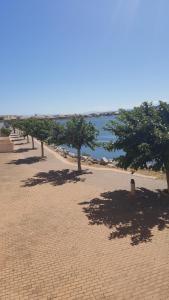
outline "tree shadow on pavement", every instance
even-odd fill
[[[31,150],[35,150],[31,148],[20,148],[16,150],[14,150],[14,153],[21,153],[30,151]]]
[[[23,138],[11,138],[11,139],[13,142],[22,141],[25,139]]]
[[[46,158],[42,158],[37,156],[32,156],[34,157],[29,157],[22,159],[13,160],[6,164],[13,164],[17,165],[26,164],[31,164],[36,163],[42,161],[46,160],[44,159]]]
[[[153,233],[153,229],[156,228],[160,231],[164,230],[165,228],[169,228],[169,195],[166,195],[162,192],[158,191],[154,192],[144,188],[141,188],[137,191],[135,196],[131,196],[129,192],[125,190],[119,190],[112,192],[106,192],[101,194],[101,198],[96,198],[86,202],[80,203],[78,205],[84,205],[83,210],[89,220],[89,225],[104,225],[112,230],[109,236],[109,240],[120,238],[131,237],[131,246],[137,245],[144,242],[148,242],[152,241]]]
[[[26,142],[22,142],[18,143],[14,143],[14,145],[24,145],[28,143]]]
[[[54,171],[56,170],[51,170],[48,172],[40,172],[36,174],[33,178],[28,178],[27,180],[23,181],[24,183],[23,187],[30,187],[38,185],[40,185],[48,183],[52,184],[53,186],[62,185],[66,183],[76,183],[80,181],[83,182],[85,181],[85,178],[81,178],[80,176],[86,174],[92,174],[92,172],[90,172],[87,170],[85,170],[80,173],[78,171],[66,169],[62,169],[64,170],[60,170]]]

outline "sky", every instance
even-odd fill
[[[99,111],[112,111],[122,108],[129,108],[139,105],[144,101],[156,101],[160,100],[169,101],[169,0],[163,0],[28,0],[0,0],[0,114],[43,114],[76,113]]]

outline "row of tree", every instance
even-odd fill
[[[34,149],[34,137],[41,142],[41,153],[42,159],[44,156],[44,142],[50,144],[52,143],[58,145],[67,145],[76,149],[77,153],[78,171],[81,171],[81,150],[82,146],[87,146],[94,149],[97,144],[96,140],[97,140],[98,131],[92,123],[85,120],[82,116],[79,117],[74,117],[63,125],[50,120],[45,120],[31,119],[12,121],[11,125],[12,125],[14,133],[17,128],[23,136],[27,138],[27,142],[29,142],[29,136],[31,137],[32,143],[32,149]]]
[[[164,102],[159,102],[158,106],[151,103],[144,102],[141,106],[133,108],[132,110],[120,110],[114,120],[108,123],[105,129],[109,131],[113,134],[113,141],[103,146],[110,151],[123,150],[123,154],[116,158],[117,166],[125,169],[130,168],[136,170],[140,168],[150,168],[154,170],[161,170],[166,172],[167,182],[169,192],[169,104]],[[81,171],[81,150],[82,146],[87,146],[93,149],[98,145],[97,142],[98,131],[92,123],[87,121],[82,117],[74,117],[64,125],[46,120],[39,120],[31,119],[14,122],[12,127],[17,127],[23,132],[24,136],[31,136],[33,149],[34,147],[34,137],[41,141],[42,156],[44,156],[43,144],[45,140],[49,143],[54,143],[58,145],[65,144],[77,149],[78,165],[78,170]]]

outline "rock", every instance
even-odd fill
[[[82,156],[81,159],[83,161],[87,161],[87,156]]]
[[[93,164],[92,161],[88,161],[88,165],[92,165]]]
[[[100,162],[98,159],[94,158],[93,158],[89,156],[87,157],[86,155],[86,162],[89,164],[99,164]]]
[[[94,164],[98,164],[99,162],[99,160],[95,159],[93,159],[92,162]]]
[[[106,157],[104,157],[100,160],[100,164],[102,165],[106,165],[110,162],[109,161]]]
[[[89,162],[92,162],[93,160],[93,158],[89,156],[88,156],[86,160]]]
[[[81,157],[83,161],[84,161],[88,160],[88,156],[83,155],[82,157]]]
[[[62,150],[63,149],[59,146],[57,146],[57,151],[61,152]],[[56,149],[56,148],[55,147],[55,149]]]
[[[116,167],[114,163],[109,163],[106,165],[110,168],[115,168]]]
[[[58,147],[58,151],[62,154],[64,154],[66,150],[64,149],[66,148]]]
[[[117,161],[113,160],[112,161],[112,165],[115,167],[117,167]]]
[[[75,153],[69,152],[68,151],[68,155],[73,158],[76,158],[77,157]]]

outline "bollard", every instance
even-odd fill
[[[134,179],[131,179],[131,183],[130,181],[131,185],[131,194],[134,195],[135,193],[135,183]]]

